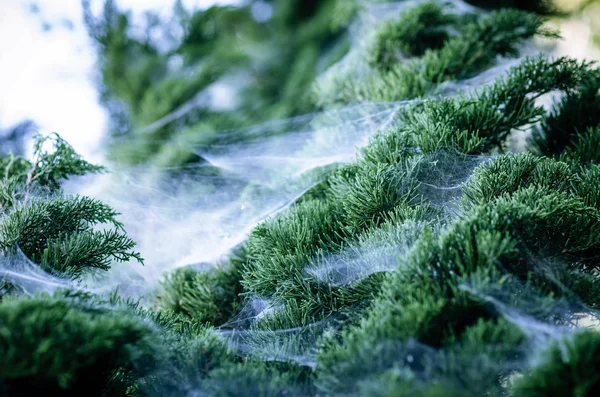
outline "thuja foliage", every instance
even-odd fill
[[[76,278],[93,269],[107,270],[113,261],[142,260],[140,254],[132,250],[135,244],[125,233],[123,224],[116,219],[119,214],[109,206],[95,199],[87,197],[67,197],[60,192],[60,182],[72,176],[104,171],[103,167],[90,164],[84,160],[57,134],[46,137],[38,136],[35,142],[32,162],[11,153],[1,159],[4,172],[0,184],[3,214],[0,220],[0,250],[7,262],[30,260],[40,265],[42,269],[60,277]],[[103,230],[96,230],[94,226],[103,224],[109,226]],[[19,259],[20,253],[27,257]]]
[[[294,116],[314,111],[309,88],[316,76],[341,57],[349,46],[345,26],[333,27],[335,0],[302,0],[248,1],[239,7],[214,6],[204,10],[191,10],[176,1],[170,19],[148,14],[143,26],[134,26],[144,34],[134,34],[131,13],[119,8],[114,0],[105,0],[101,14],[93,14],[91,2],[86,0],[83,4],[86,24],[90,35],[97,45],[101,78],[99,84],[104,102],[111,115],[113,136],[118,138],[111,150],[113,158],[132,163],[142,163],[150,159],[161,165],[174,165],[202,161],[189,151],[189,144],[207,144],[213,142],[213,131],[250,125],[267,120]],[[216,103],[212,98],[215,88],[229,93],[228,97]],[[128,138],[135,138],[135,145],[128,144]]]
[[[369,63],[373,67],[388,70],[403,57],[421,56],[429,49],[439,49],[450,36],[448,29],[457,18],[453,15],[445,12],[445,8],[442,4],[435,2],[427,2],[406,11],[398,21],[393,20],[386,22],[377,28],[377,35],[375,43],[370,53]]]
[[[0,394],[7,396],[30,395],[48,391],[55,395],[101,395],[105,388],[125,389],[127,385],[118,385],[120,377],[127,377],[127,372],[140,370],[142,366],[150,365],[153,350],[150,326],[123,311],[93,308],[84,302],[56,297],[42,295],[32,298],[8,299],[0,305],[0,314],[2,335],[0,377]]]
[[[325,332],[317,358],[317,389],[326,394],[399,395],[472,395],[513,393],[511,375],[516,371],[527,372],[528,358],[536,349],[535,324],[570,324],[581,312],[600,304],[596,278],[600,221],[597,198],[598,172],[595,162],[567,156],[561,160],[529,154],[482,157],[493,150],[502,150],[509,134],[535,123],[545,124],[561,112],[560,102],[549,114],[535,100],[542,95],[559,90],[570,96],[587,90],[598,71],[593,64],[561,58],[530,57],[509,71],[508,75],[468,97],[462,96],[418,102],[401,113],[399,126],[380,132],[359,154],[358,160],[333,172],[323,194],[295,205],[285,214],[262,223],[251,233],[247,245],[248,256],[241,272],[244,295],[267,297],[278,310],[254,325],[257,334],[244,339],[259,354],[264,347],[265,329],[277,335],[294,327],[341,321],[343,332]],[[471,165],[475,173],[467,172],[460,196],[445,195],[444,185]],[[577,142],[570,142],[566,151],[577,151]],[[514,393],[522,393],[524,388],[516,384]],[[576,301],[580,308],[564,305]]]
[[[26,200],[36,191],[56,192],[60,187],[60,181],[65,180],[72,176],[102,172],[105,168],[88,163],[82,159],[65,140],[56,134],[45,137],[37,136],[35,142],[33,159],[30,161],[11,152],[1,158],[2,176],[2,186],[1,190],[2,200],[0,204],[5,211],[12,208],[20,201]]]
[[[510,57],[518,54],[519,46],[534,36],[556,38],[558,34],[544,26],[544,19],[536,15],[512,9],[502,9],[486,15],[481,13],[453,15],[452,5],[443,6],[436,2],[427,2],[378,27],[375,42],[368,50],[367,58],[374,69],[359,78],[352,75],[352,66],[340,75],[332,76],[330,81],[321,82],[317,87],[319,103],[325,105],[366,101],[395,101],[422,96],[433,93],[440,83],[472,77],[494,65],[498,56]],[[436,38],[437,42],[431,42],[432,34]]]
[[[546,118],[539,128],[535,130],[532,138],[533,143],[540,153],[549,156],[556,156],[562,154],[567,147],[579,146],[595,136],[593,129],[600,123],[600,117],[596,111],[600,105],[600,76],[591,76],[590,81],[585,82],[585,88],[579,91],[569,92],[561,99],[550,116]]]
[[[475,6],[489,9],[504,8],[514,8],[541,14],[551,14],[560,12],[560,8],[550,0],[486,0],[468,0],[465,2]],[[336,23],[344,24],[356,17],[366,7],[374,3],[390,3],[390,0],[371,0],[367,1],[353,0],[336,0],[336,12],[337,16]]]
[[[245,251],[242,249],[238,256],[231,255],[227,263],[221,263],[218,267],[207,270],[190,267],[183,267],[168,275],[163,284],[163,289],[157,298],[162,307],[171,311],[204,323],[208,323],[216,326],[224,323],[236,314],[241,308],[243,302],[239,295],[243,292],[240,280],[240,271],[245,259]]]
[[[533,396],[562,395],[592,396],[599,392],[598,374],[594,370],[598,368],[599,351],[598,353],[599,333],[591,331],[584,331],[561,343],[554,343],[544,354],[543,363],[533,371],[517,381],[515,385],[515,395]]]
[[[247,368],[210,328],[186,321],[173,315],[148,311],[135,302],[121,299],[113,295],[105,299],[79,292],[63,292],[50,295],[6,299],[0,306],[2,345],[1,343],[0,396],[27,396],[45,391],[54,395],[77,396],[84,394],[96,396],[186,395],[217,386],[223,366]],[[253,365],[252,370],[261,370],[261,365]],[[213,372],[216,379],[209,379]]]
[[[593,396],[600,389],[598,329],[582,329],[582,324],[595,322],[600,300],[597,263],[600,256],[600,119],[596,118],[600,70],[595,63],[541,55],[526,57],[495,80],[468,93],[434,96],[444,82],[473,77],[495,65],[499,57],[518,56],[521,44],[535,35],[557,36],[546,29],[540,16],[513,9],[465,14],[431,1],[404,10],[376,33],[368,49],[372,70],[361,77],[340,74],[340,90],[322,91],[322,104],[420,98],[401,105],[393,123],[375,134],[352,162],[327,169],[326,180],[284,211],[259,223],[233,257],[206,273],[199,266],[179,269],[167,276],[147,307],[114,295],[105,298],[73,290],[19,297],[18,282],[0,306],[0,394],[15,396],[50,390],[51,394],[152,396],[215,395],[305,396],[309,395],[414,396]],[[65,144],[31,162],[12,155],[2,160],[6,170],[0,236],[6,256],[23,253],[31,263],[58,277],[79,277],[93,269],[106,269],[113,261],[139,259],[111,208],[88,198],[62,198],[57,186],[64,177],[100,170],[83,162]],[[227,46],[229,18],[242,18],[250,9],[217,9],[192,15],[199,21],[182,42],[196,44],[175,51],[184,63],[218,54],[216,64],[241,55]],[[144,61],[126,67],[147,69],[161,75],[159,50],[127,36],[128,17],[108,2],[102,23],[93,26],[103,50],[118,57],[133,51]],[[329,10],[344,6],[339,2],[311,2],[301,11],[301,2],[274,2],[273,25],[294,26],[309,36],[325,21],[342,29],[354,16],[350,1],[345,16],[330,17]],[[104,59],[104,83],[114,84],[111,99],[128,100],[129,120],[154,114],[148,103],[161,104],[159,90],[137,103],[151,87],[133,69],[129,86],[117,76],[114,59]],[[184,78],[175,82],[164,75],[163,85],[178,95],[187,89]],[[509,152],[509,138],[529,135],[519,154]],[[271,25],[251,21],[240,27],[244,35]],[[539,99],[549,94],[559,97],[549,111]],[[160,126],[155,136],[169,137],[178,128]],[[296,59],[304,66],[315,60],[304,53]],[[173,110],[166,106],[156,108],[157,118]],[[109,225],[114,232],[95,231],[96,224]]]
[[[479,7],[490,8],[515,8],[538,13],[545,14],[555,13],[560,11],[560,4],[556,4],[550,0],[535,0],[531,1],[517,0],[501,0],[497,1],[481,0],[468,0],[468,2]]]
[[[139,254],[130,250],[136,244],[124,234],[122,224],[115,219],[117,213],[109,207],[96,200],[84,197],[76,197],[71,199],[57,198],[50,201],[33,200],[27,205],[9,214],[2,220],[0,249],[7,253],[19,249],[32,260],[50,269],[73,276],[79,276],[84,269],[91,268],[108,269],[112,258],[122,262],[134,258],[141,260]],[[102,231],[94,231],[93,226],[101,223],[110,223],[115,229]]]

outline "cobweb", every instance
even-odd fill
[[[376,73],[368,64],[368,49],[372,47],[376,37],[376,28],[386,21],[398,19],[403,12],[419,4],[426,3],[431,0],[408,0],[395,2],[382,0],[373,2],[360,2],[363,6],[363,11],[350,30],[351,49],[340,61],[333,65],[317,78],[314,89],[320,100],[327,104],[339,100],[346,101],[343,92],[352,86],[353,82],[364,80]],[[519,64],[523,57],[539,53],[539,48],[532,43],[528,42],[519,47],[520,57],[498,57],[490,68],[468,79],[446,81],[440,84],[426,96],[431,97],[442,97],[453,96],[461,93],[468,94],[494,81],[498,76],[503,74],[512,67]],[[460,0],[448,0],[442,2],[446,5],[447,11],[455,15],[470,13],[483,14],[487,12]]]
[[[247,128],[220,132],[211,145],[196,145],[174,139],[162,143],[202,158],[200,163],[173,167],[133,166],[115,163],[107,175],[95,176],[67,186],[66,190],[102,199],[121,213],[120,219],[146,261],[143,267],[136,264],[115,264],[104,279],[88,280],[75,284],[46,272],[20,252],[13,256],[1,256],[0,277],[17,286],[22,293],[51,292],[61,288],[72,288],[99,293],[108,293],[117,287],[121,295],[138,298],[151,294],[164,274],[184,266],[195,265],[211,266],[245,242],[250,231],[262,221],[284,210],[325,179],[330,168],[356,159],[357,149],[367,144],[370,137],[395,125],[400,111],[415,102],[365,103],[328,110],[290,119],[274,121]],[[490,363],[489,359],[501,346],[487,346],[488,350],[470,354],[462,352],[460,359],[465,362],[482,362],[482,367],[493,366],[496,371],[520,371],[534,364],[539,353],[551,342],[571,337],[582,324],[597,324],[598,314],[579,302],[550,303],[520,281],[508,278],[502,285],[478,284],[476,279],[467,280],[459,287],[466,293],[493,306],[503,317],[523,330],[527,337],[520,356],[513,361]],[[313,369],[317,368],[318,345],[323,337],[340,330],[334,317],[301,327],[272,330],[261,328],[261,323],[286,309],[266,297],[250,297],[245,307],[217,330],[220,336],[242,355],[266,361],[288,361]],[[340,252],[312,259],[305,267],[305,276],[334,289],[355,285],[374,274],[401,270],[427,223],[410,221],[387,227],[369,238],[360,239]],[[406,374],[424,384],[451,372],[445,367],[457,353],[410,339],[401,342],[382,340],[370,347],[369,357],[378,357],[354,379],[346,379],[349,389],[377,392],[381,374]],[[471,156],[440,151],[424,158],[415,176],[419,194],[448,218],[456,215],[456,202],[461,196],[461,187],[468,182],[475,168],[490,160],[492,156]],[[353,48],[343,60],[318,78],[322,89],[335,78],[360,79],[370,72],[363,58],[374,27],[383,20],[395,17],[419,0],[369,6],[354,29]],[[436,95],[448,96],[482,87],[521,59],[504,59],[492,68],[469,80],[446,82],[439,87]],[[182,118],[199,107],[208,106],[208,93],[202,92],[177,110],[136,133],[143,135]],[[474,8],[459,0],[453,0],[454,12],[472,12]],[[210,395],[194,387],[190,395]],[[239,395],[251,395],[250,391],[239,390]]]
[[[137,243],[137,248],[146,260],[145,266],[114,266],[105,282],[112,286],[119,285],[121,292],[137,296],[151,290],[166,272],[191,264],[212,263],[222,259],[245,240],[249,232],[261,221],[285,209],[310,189],[324,180],[329,167],[354,160],[358,148],[366,144],[370,136],[391,126],[398,111],[410,102],[363,104],[260,125],[245,129],[222,132],[212,145],[189,145],[184,148],[201,157],[205,162],[188,166],[162,168],[114,166],[110,174],[94,179],[80,192],[103,200],[119,211],[127,232]]]
[[[52,293],[58,289],[73,288],[73,282],[51,274],[43,270],[39,265],[34,263],[18,248],[13,254],[0,254],[0,287],[4,281],[10,283],[11,288],[15,288],[21,293],[29,295],[42,292]],[[2,288],[0,288],[0,298],[3,294]]]

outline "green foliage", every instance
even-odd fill
[[[450,352],[462,349],[455,344],[479,321],[490,321],[502,314],[470,291],[486,292],[489,287],[508,283],[504,271],[527,282],[529,273],[524,268],[530,255],[555,258],[566,251],[575,263],[585,258],[594,238],[587,240],[588,236],[598,230],[598,214],[585,209],[578,200],[570,200],[556,193],[543,196],[530,188],[518,191],[513,197],[502,197],[491,203],[475,208],[456,222],[438,238],[428,233],[418,241],[410,256],[408,265],[399,267],[382,287],[382,291],[357,328],[344,335],[344,344],[324,350],[320,357],[321,373],[319,386],[329,393],[347,393],[357,385],[346,380],[366,381],[372,376],[380,376],[394,370],[398,354],[408,348],[408,355],[413,338],[424,347],[415,350],[415,356],[435,354],[435,369],[424,387],[430,387],[438,382],[454,382],[465,376],[458,390],[468,395],[478,395],[493,389],[500,390],[503,386],[496,382],[501,374],[508,375],[496,361],[488,362],[488,376],[480,376],[483,363],[472,359],[464,361],[465,355],[459,354],[455,357]],[[513,335],[516,341],[506,345],[506,350],[498,349],[492,341],[486,348],[485,334],[474,333],[471,348],[498,353],[497,361],[509,363],[510,357],[520,353],[518,340],[522,340],[517,327],[507,324],[506,330],[497,329],[496,340],[508,340],[508,335]],[[424,371],[418,357],[414,363],[405,363],[407,373],[401,373],[405,381],[422,375],[413,371]],[[536,275],[540,293],[557,279],[549,272]],[[535,312],[539,307],[527,307],[524,302],[522,307],[533,315],[543,316],[544,312]],[[450,361],[440,367],[438,354],[442,355]],[[427,349],[441,349],[442,353],[429,353]],[[520,294],[511,298],[519,302]],[[586,230],[583,236],[577,234],[582,230]]]
[[[569,92],[581,87],[582,82],[595,75],[597,71],[590,69],[591,63],[584,61],[580,62],[564,57],[550,60],[542,56],[526,57],[519,65],[510,69],[506,78],[497,79],[493,84],[486,86],[472,98],[462,98],[445,100],[439,105],[432,101],[426,102],[428,113],[432,115],[435,122],[448,124],[460,132],[456,137],[448,136],[447,141],[457,140],[456,149],[468,153],[478,153],[490,151],[494,147],[501,148],[512,129],[522,128],[541,119],[545,113],[543,107],[536,104],[535,100],[545,94],[555,91]],[[474,135],[480,139],[475,141]]]
[[[574,137],[574,142],[571,147],[566,148],[565,152],[561,154],[562,158],[573,161],[577,163],[587,164],[591,163],[598,164],[600,163],[600,126],[596,126],[595,128],[589,128],[583,132]]]
[[[586,205],[592,207],[599,209],[600,197],[600,165],[594,165],[581,171],[580,176],[580,181],[576,185],[574,190],[579,197],[581,197]]]
[[[592,307],[598,304],[595,263],[598,253],[597,234],[600,229],[593,178],[594,168],[580,173],[569,164],[527,154],[502,156],[476,169],[471,181],[463,188],[463,214],[438,237],[428,231],[415,243],[407,261],[398,261],[394,271],[381,287],[381,291],[358,325],[342,335],[343,343],[324,347],[319,357],[319,388],[326,393],[343,394],[360,387],[369,395],[390,393],[398,387],[406,387],[409,395],[438,395],[440,390],[455,392],[459,395],[478,395],[504,389],[502,379],[523,365],[518,359],[508,371],[496,364],[502,362],[509,363],[523,353],[521,343],[523,336],[513,324],[497,334],[498,341],[514,334],[515,341],[503,350],[475,339],[469,349],[481,349],[485,362],[453,354],[461,337],[478,322],[503,321],[500,312],[470,291],[486,291],[493,286],[504,284],[514,276],[549,301],[555,296],[574,294]],[[550,62],[542,58],[530,58],[510,71],[507,78],[494,83],[469,99],[462,98],[425,102],[408,109],[404,125],[385,134],[379,134],[362,153],[370,164],[401,164],[403,158],[415,158],[414,141],[422,153],[435,153],[441,149],[477,153],[501,146],[509,131],[540,119],[545,112],[534,104],[535,97],[556,89],[572,92],[594,71],[588,64],[562,59]],[[412,357],[411,349],[416,349],[415,357],[423,355],[436,357],[403,364],[397,361],[398,354]],[[523,303],[519,307],[542,319],[549,318],[547,312]],[[464,130],[465,141],[452,141]],[[491,352],[498,352],[497,361],[488,360]],[[429,353],[429,349],[441,349],[441,353]],[[426,376],[426,383],[414,382]],[[432,368],[426,367],[429,361],[436,363]],[[519,302],[518,293],[512,300]]]
[[[118,214],[110,207],[97,200],[85,197],[47,199],[46,200],[34,199],[21,208],[17,208],[0,220],[0,249],[6,256],[20,250],[33,261],[40,264],[44,269],[68,277],[79,277],[84,270],[94,268],[105,270],[109,268],[112,260],[123,261],[134,259],[143,262],[140,254],[131,250],[135,243],[123,233],[123,225],[115,219]],[[100,231],[93,230],[94,225],[105,223],[112,225],[115,229]]]
[[[31,162],[10,152],[6,157],[0,158],[0,166],[3,170],[0,186],[0,207],[5,211],[11,208],[19,201],[28,199],[33,190],[48,189],[52,192],[59,190],[61,180],[67,180],[71,176],[80,176],[89,173],[98,173],[104,171],[104,167],[91,164],[81,158],[67,142],[61,138],[57,133],[46,136],[36,135],[33,158]],[[47,147],[49,142],[52,146],[50,151]]]
[[[95,173],[103,171],[105,167],[93,165],[82,159],[74,150],[70,145],[57,134],[53,134],[46,137],[38,136],[35,142],[34,149],[34,159],[32,163],[32,168],[27,175],[27,185],[31,184],[37,181],[43,186],[47,186],[54,190],[58,189],[60,181],[72,175],[84,175],[88,173]],[[46,151],[43,146],[49,141],[53,144],[52,151]],[[13,174],[8,171],[11,176]]]
[[[586,151],[585,145],[593,145],[587,137],[594,132],[585,130],[596,127],[600,124],[600,117],[597,110],[600,105],[600,69],[596,69],[596,73],[583,80],[581,88],[567,93],[555,107],[553,111],[543,122],[540,129],[535,129],[532,137],[533,144],[542,155],[553,156],[563,153],[566,148],[585,146],[575,150]]]
[[[200,389],[210,373],[223,367],[238,365],[239,360],[213,329],[170,314],[150,311],[141,307],[138,303],[121,299],[114,295],[106,299],[83,293],[67,291],[55,294],[5,299],[0,306],[0,343],[2,366],[0,370],[0,396],[26,396],[45,390],[55,395],[76,396],[85,393],[95,396],[144,396],[168,393],[183,394]]]
[[[464,194],[463,199],[465,207],[473,205],[480,205],[500,197],[504,194],[511,193],[523,188],[534,187],[562,191],[568,191],[577,178],[568,164],[534,156],[527,153],[519,155],[503,155],[483,165],[475,170],[471,182],[463,190]]]
[[[270,330],[280,318],[287,328],[318,321],[331,312],[343,312],[358,303],[360,324],[343,336],[344,344],[325,347],[319,358],[319,389],[325,393],[344,394],[362,385],[373,394],[372,385],[393,390],[397,381],[409,382],[413,391],[436,393],[410,381],[411,375],[390,378],[390,384],[382,384],[395,371],[398,351],[415,338],[423,348],[444,349],[436,358],[447,360],[445,371],[433,370],[427,385],[478,395],[488,390],[500,391],[511,370],[500,370],[494,361],[465,360],[458,340],[477,323],[505,321],[491,305],[464,289],[464,285],[475,285],[484,290],[507,282],[506,272],[551,302],[553,295],[577,296],[592,307],[600,303],[595,286],[595,259],[598,254],[599,213],[590,206],[591,178],[580,175],[570,164],[529,155],[506,155],[483,164],[464,189],[464,214],[438,236],[439,229],[420,225],[421,237],[414,242],[409,236],[415,222],[436,219],[435,212],[426,210],[430,196],[424,195],[420,181],[436,184],[429,173],[439,161],[441,167],[449,167],[447,153],[479,154],[502,146],[509,132],[539,120],[546,114],[534,99],[553,90],[574,91],[593,71],[588,64],[561,58],[553,61],[533,56],[511,70],[507,76],[468,98],[462,97],[422,102],[406,108],[399,126],[377,134],[362,152],[357,162],[334,172],[329,182],[330,193],[325,193],[320,201],[306,201],[293,207],[287,214],[260,225],[249,238],[249,262],[243,273],[245,290],[284,303],[286,308],[263,323]],[[352,284],[337,285],[311,279],[310,269],[323,270],[349,262],[365,250],[377,259],[361,258],[365,266],[391,261],[374,273],[393,271],[391,277],[358,276],[350,269]],[[488,358],[495,351],[500,362],[523,355],[521,341],[500,349],[473,339],[467,347]],[[372,252],[386,241],[396,248],[408,243],[409,250],[399,249],[396,255],[378,257]],[[514,336],[516,342],[524,339],[518,327],[507,324],[505,334],[498,332],[497,340]],[[545,320],[547,313],[535,306],[532,313]],[[542,272],[535,258],[549,258]],[[300,304],[297,313],[289,308],[293,301]],[[467,374],[461,384],[454,384],[463,372]],[[476,375],[485,366],[485,376]],[[512,370],[523,367],[516,361]],[[371,306],[362,306],[375,297]]]
[[[407,161],[406,164],[400,164],[396,166],[381,164],[374,169],[370,167],[364,167],[349,184],[344,201],[345,219],[346,223],[351,230],[360,230],[377,225],[385,220],[384,215],[390,213],[396,208],[406,206],[412,201],[415,188],[411,179],[415,172],[416,162]]]
[[[517,379],[513,388],[515,396],[544,396],[548,395],[563,396],[593,396],[598,393],[600,385],[600,379],[598,375],[598,370],[600,355],[600,338],[596,331],[589,330],[580,332],[566,339],[554,342],[543,354],[539,363],[521,378]]]
[[[74,396],[85,394],[100,397],[108,388],[124,393],[128,385],[123,383],[123,377],[133,376],[152,364],[152,355],[155,350],[151,336],[152,332],[150,326],[123,311],[94,310],[87,303],[44,295],[36,297],[4,300],[0,306],[0,396],[28,396],[43,392],[55,395]]]
[[[240,274],[245,255],[243,251],[240,257],[231,257],[228,263],[221,264],[215,269],[198,271],[190,267],[183,267],[169,274],[162,283],[163,291],[157,297],[160,307],[178,314],[184,315],[202,323],[207,323],[218,326],[230,319],[241,307],[239,295],[242,291],[240,280]]]
[[[103,167],[90,164],[81,158],[65,140],[55,133],[47,137],[37,136],[34,147],[34,158],[31,162],[12,153],[0,159],[4,172],[0,177],[0,203],[3,213],[0,219],[0,250],[7,260],[21,253],[50,274],[67,278],[80,278],[85,272],[108,269],[113,261],[124,262],[133,259],[143,262],[139,253],[132,250],[136,243],[125,234],[123,224],[116,219],[118,213],[98,200],[86,197],[62,197],[60,182],[70,177],[105,171]],[[1,282],[0,296],[20,290],[2,277]],[[103,226],[105,230],[96,230],[96,226]]]
[[[594,331],[573,331],[577,320],[600,307],[598,283],[600,248],[600,198],[598,69],[591,62],[533,56],[525,58],[500,78],[468,94],[412,101],[401,108],[390,126],[377,132],[351,163],[318,169],[327,177],[287,209],[257,224],[240,252],[208,271],[186,266],[167,275],[155,299],[158,307],[145,308],[138,302],[75,292],[5,298],[0,304],[0,395],[27,395],[45,390],[62,395],[258,395],[465,396],[596,395],[597,389],[598,334]],[[133,37],[130,17],[108,0],[100,17],[91,16],[89,3],[85,3],[87,26],[98,46],[105,103],[113,111],[114,133],[132,142],[112,151],[127,161],[167,166],[203,160],[189,148],[218,141],[218,130],[314,110],[306,91],[316,76],[346,49],[345,27],[365,4],[354,1],[273,1],[273,18],[262,22],[252,18],[252,2],[242,7],[217,7],[190,13],[178,3],[173,24],[183,29],[182,38],[175,38],[156,16],[147,15],[146,38]],[[322,90],[321,105],[368,101],[394,101],[431,95],[451,87],[441,83],[477,76],[494,65],[499,57],[518,56],[520,47],[533,36],[557,37],[537,15],[511,9],[460,15],[444,4],[426,1],[408,9],[381,27],[367,51],[372,70],[365,75],[340,72],[332,91]],[[61,196],[60,180],[102,169],[84,162],[59,136],[53,136],[54,150],[48,151],[40,138],[32,163],[13,154],[0,159],[5,175],[0,180],[0,247],[7,260],[20,251],[55,277],[78,278],[119,261],[141,260],[112,208],[92,198]],[[233,110],[218,110],[196,103],[181,117],[161,119],[193,101],[215,81],[237,84],[236,75],[249,81],[247,87],[235,87],[240,101]],[[531,153],[505,154],[508,136],[533,130]],[[258,197],[270,188],[239,182],[244,195]],[[540,104],[539,97],[558,92],[562,97],[549,112]],[[0,279],[0,294],[18,294],[19,285]],[[220,175],[217,167],[199,167],[198,175]],[[538,10],[544,2],[511,4]],[[150,39],[165,31],[163,47]],[[217,185],[188,188],[218,191]],[[234,141],[243,146],[245,135]]]
[[[287,372],[282,372],[271,366],[266,365],[265,363],[249,361],[239,366],[226,367],[213,371],[207,383],[207,389],[216,396],[229,397],[239,396],[241,394],[249,396],[271,397],[284,396],[298,396],[311,395],[315,393],[314,387],[310,385],[310,375],[307,380],[306,370],[296,367],[286,368]]]
[[[454,15],[445,13],[444,6],[437,2],[431,1],[414,7],[401,14],[400,19],[396,21],[392,20],[384,23],[378,27],[375,43],[371,48],[369,59],[370,66],[374,68],[380,68],[385,71],[390,69],[393,65],[399,62],[403,57],[422,56],[428,48],[435,50],[441,48],[449,37],[446,27],[454,21]]]
[[[159,327],[155,339],[156,347],[158,351],[154,357],[157,363],[150,371],[146,371],[143,378],[138,382],[129,382],[131,388],[140,395],[145,396],[172,394],[177,395],[184,395],[204,390],[212,373],[223,369],[243,365],[233,350],[229,348],[223,339],[215,329],[198,323],[160,312],[150,312],[140,309],[136,304],[133,308],[138,316],[156,322]]]
[[[243,279],[242,284],[247,290],[259,295],[270,295],[275,291],[284,299],[290,299],[299,298],[298,294],[302,294],[307,298],[311,298],[314,294],[314,285],[302,275],[303,269],[311,259],[331,245],[336,246],[341,241],[339,219],[342,209],[338,202],[306,201],[294,207],[286,218],[275,218],[258,226],[250,235],[247,247],[248,251],[248,261],[242,273]],[[314,300],[308,299],[307,304],[314,304]]]
[[[515,8],[525,10],[525,11],[536,12],[544,14],[553,13],[557,11],[555,2],[548,0],[493,0],[495,1],[487,0],[467,0],[467,2],[479,7],[490,8]]]
[[[346,81],[348,76],[336,77],[339,83],[320,91],[319,102],[322,106],[334,103],[351,103],[359,101],[395,101],[424,96],[434,92],[437,86],[446,81],[468,78],[492,66],[498,56],[512,57],[518,54],[519,45],[536,35],[554,38],[558,37],[556,32],[549,30],[543,26],[545,21],[536,15],[512,9],[497,10],[487,15],[476,15],[471,18],[465,18],[465,22],[458,27],[460,33],[446,40],[441,48],[425,51],[423,56],[394,66],[389,70],[382,72],[375,71],[363,78]],[[448,22],[441,18],[442,27]]]
[[[142,153],[121,149],[119,139],[114,144],[115,158],[130,163],[142,163],[152,158],[160,147],[155,140],[175,141],[178,129],[197,126],[199,120],[211,129],[220,130],[245,126],[274,118],[289,117],[314,110],[308,88],[318,74],[346,53],[348,42],[341,26],[332,30],[334,0],[305,2],[284,0],[269,1],[273,16],[265,22],[254,19],[251,3],[238,7],[214,6],[204,10],[188,10],[180,3],[175,4],[171,21],[162,20],[155,14],[148,14],[145,23],[139,29],[144,32],[144,37],[132,34],[132,14],[118,8],[113,0],[105,0],[102,12],[94,16],[89,0],[83,1],[86,24],[89,34],[96,43],[99,56],[103,102],[111,114],[113,136],[135,138],[139,145],[148,145],[149,149]],[[211,103],[211,91],[215,83],[232,91],[231,105],[223,109]],[[199,161],[188,155],[181,157],[172,157],[169,166]],[[175,37],[173,31],[183,31],[182,37]],[[175,113],[181,114],[173,119],[164,117]],[[150,37],[161,37],[161,43]]]

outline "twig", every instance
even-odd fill
[[[41,151],[41,150],[36,153],[36,156],[33,162],[33,165],[31,169],[27,174],[26,189],[25,193],[24,202],[27,202],[29,197],[31,186],[33,181],[35,180],[34,175],[38,165],[40,157]]]

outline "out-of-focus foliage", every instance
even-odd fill
[[[149,13],[143,26],[134,25],[131,14],[118,8],[114,1],[107,0],[101,15],[93,15],[88,0],[84,3],[86,26],[98,49],[101,87],[103,101],[111,113],[111,133],[126,140],[114,145],[112,155],[122,161],[137,163],[167,156],[169,165],[199,160],[192,155],[170,156],[163,151],[178,151],[172,146],[160,144],[173,139],[175,145],[192,140],[195,144],[211,142],[211,131],[238,127],[276,118],[289,117],[314,110],[309,88],[316,76],[341,57],[349,45],[343,27],[333,28],[334,1],[300,1],[278,0],[270,2],[258,1],[239,7],[214,6],[206,10],[193,11],[176,2],[171,20],[160,20],[158,16]],[[131,136],[136,138],[136,149],[125,143]]]
[[[553,0],[467,0],[467,2],[479,7],[488,8],[515,8],[527,11],[545,14],[557,12],[559,9]]]
[[[103,170],[82,160],[61,137],[38,138],[33,161],[14,154],[1,157],[0,270],[0,294],[16,295],[0,301],[0,396],[25,396],[41,392],[69,396],[385,396],[595,396],[599,389],[600,340],[596,330],[582,330],[582,323],[597,321],[600,304],[600,166],[599,69],[597,63],[565,57],[523,56],[522,49],[535,36],[557,38],[539,15],[515,9],[457,12],[448,5],[423,1],[403,8],[386,24],[377,25],[360,59],[368,69],[363,75],[355,63],[320,95],[321,104],[333,105],[378,100],[404,104],[395,109],[393,122],[376,132],[349,163],[324,168],[321,183],[279,213],[257,223],[235,255],[205,273],[200,265],[179,268],[166,276],[157,294],[143,303],[76,290],[30,295],[13,276],[30,275],[9,267],[19,260],[51,281],[82,278],[117,261],[140,260],[113,209],[95,199],[62,197],[59,184],[68,177]],[[215,143],[220,129],[309,111],[317,107],[309,96],[316,74],[343,53],[346,28],[368,5],[362,1],[256,1],[239,8],[217,7],[193,14],[176,4],[173,21],[160,21],[150,13],[142,30],[108,0],[100,17],[86,14],[89,31],[98,45],[103,97],[114,118],[112,156],[130,163],[178,164],[203,160],[184,146]],[[453,88],[440,97],[435,90],[489,72],[501,58],[521,57],[515,64],[468,92]],[[238,101],[227,110],[209,98],[225,86],[232,88]],[[508,152],[510,137],[525,135],[533,130],[518,154]],[[538,8],[546,2],[514,2],[508,5]],[[539,99],[557,94],[556,103],[545,106]],[[94,229],[104,223],[108,231]]]

